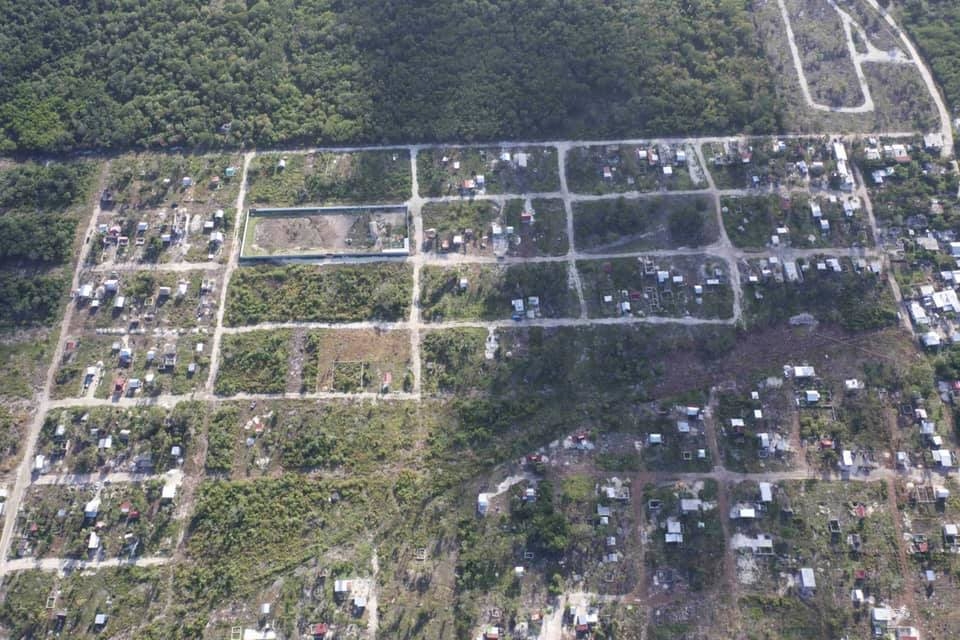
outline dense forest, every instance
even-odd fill
[[[919,48],[921,55],[928,61],[937,82],[943,90],[949,110],[955,114],[960,107],[960,3],[955,0],[906,0],[901,9],[903,25]]]
[[[32,163],[16,164],[0,172],[0,327],[48,323],[54,318],[69,280],[59,269],[72,258],[78,217],[71,208],[82,202],[89,189],[94,166],[86,162],[41,164]]]
[[[284,142],[355,142],[557,138],[729,131],[766,132],[777,130],[781,111],[748,8],[750,0],[578,0],[533,0],[520,3],[503,0],[414,1],[410,0],[287,0],[209,3],[202,0],[41,0],[29,3],[0,0],[0,151],[57,151],[93,148],[268,145]]]

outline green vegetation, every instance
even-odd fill
[[[268,331],[264,330],[239,334],[225,335],[221,347],[222,362],[215,384],[216,393],[222,395],[232,395],[239,392],[258,393],[281,393],[286,390],[291,333],[286,330]]]
[[[507,150],[466,148],[437,148],[419,151],[417,159],[420,195],[430,197],[463,193],[469,193],[472,189],[463,189],[463,182],[480,176],[484,178],[484,192],[491,194],[521,194],[531,192],[550,192],[559,191],[560,185],[557,152],[552,146],[531,148],[511,148]]]
[[[59,267],[65,266],[74,255],[75,235],[80,214],[78,208],[87,198],[95,165],[83,162],[53,163],[43,165],[31,163],[16,164],[0,170],[0,327],[50,324],[57,314],[69,280]]]
[[[312,204],[348,204],[397,203],[407,201],[411,195],[410,159],[407,150],[391,151],[365,151],[339,154],[322,152],[307,154],[264,154],[256,156],[248,171],[249,203],[270,207],[297,206]]]
[[[207,454],[205,460],[205,468],[208,473],[224,473],[230,471],[234,462],[238,440],[236,430],[241,421],[239,406],[221,406],[210,417],[207,430]]]
[[[472,230],[477,238],[487,236],[490,232],[491,224],[499,219],[502,215],[501,209],[496,202],[489,200],[463,200],[455,202],[427,203],[422,208],[423,229],[436,229],[438,239],[442,240],[453,234],[461,234],[466,230]],[[428,249],[436,249],[429,240],[423,239]],[[507,208],[513,203],[519,201],[508,201]]]
[[[307,483],[295,473],[278,478],[234,482],[208,481],[201,484],[188,532],[187,545],[188,565],[181,576],[182,597],[201,609],[227,598],[249,593],[258,583],[305,565],[320,552],[336,547],[344,552],[380,528],[384,520],[395,514],[396,507],[383,498],[391,493],[384,483],[357,479],[343,480],[313,479]]]
[[[525,257],[565,255],[568,251],[570,242],[567,236],[566,213],[562,200],[554,199],[534,199],[531,203],[533,218],[532,222],[524,222],[522,215],[526,208],[524,202],[517,200],[508,202],[504,210],[505,224],[514,228],[519,244],[512,243],[509,249],[510,254]]]
[[[28,276],[21,272],[12,272],[3,268],[0,272],[0,326],[46,325],[51,324],[56,318],[61,308],[61,302],[69,283],[69,277],[59,273],[52,274],[36,273]]]
[[[496,363],[489,363],[484,356],[484,345],[488,335],[486,330],[481,328],[456,328],[452,329],[426,332],[422,337],[422,357],[425,364],[422,384],[426,392],[464,392],[482,388],[489,383],[489,376]]]
[[[289,266],[262,266],[237,269],[227,292],[225,323],[232,326],[271,321],[288,321],[293,320],[339,322],[368,320],[397,321],[406,317],[410,306],[411,270],[409,265],[397,263],[382,263],[369,265],[316,267],[303,265]]]
[[[578,261],[577,266],[582,282],[584,297],[590,317],[612,317],[642,315],[727,319],[733,317],[733,290],[725,273],[726,263],[709,256],[675,256],[668,259],[620,258],[604,261],[600,260]]]
[[[803,282],[761,283],[744,287],[744,315],[748,325],[775,325],[801,313],[810,313],[819,320],[836,324],[848,330],[861,331],[889,327],[897,322],[896,305],[886,279],[865,270],[854,270],[848,261],[840,261],[844,269],[841,273],[818,270],[814,267],[805,269]]]
[[[566,167],[569,189],[574,192],[599,194],[636,191],[645,192],[660,190],[689,190],[706,188],[706,182],[692,147],[681,145],[670,146],[649,144],[640,146],[630,145],[618,145],[575,147],[567,154]]]
[[[621,134],[776,130],[780,111],[746,1],[711,0],[684,11],[654,1],[572,4],[551,0],[536,7],[492,7],[479,13],[471,3],[402,3],[383,10],[355,0],[337,5],[315,0],[295,5],[228,3],[211,7],[193,0],[172,8],[157,0],[113,5],[90,12],[82,5],[45,0],[26,6],[7,1],[3,8],[0,102],[0,150],[51,151],[78,148],[162,147],[360,141],[461,140],[558,137],[608,137]],[[490,48],[488,33],[508,33],[497,48]]]
[[[180,604],[173,607],[178,613],[176,622],[163,621],[164,598],[167,581],[164,569],[131,567],[103,568],[95,572],[70,572],[63,576],[41,571],[11,573],[3,585],[6,595],[0,607],[0,623],[13,637],[22,638],[44,637],[49,633],[57,633],[74,638],[89,639],[137,630],[137,637],[147,640],[170,640],[174,638],[200,637],[206,620],[195,626],[195,619],[185,620]],[[95,627],[94,620],[98,613],[108,614],[108,620],[103,632]],[[56,594],[55,612],[45,610],[43,605],[51,594]],[[66,612],[62,620],[55,613]]]
[[[721,203],[724,225],[731,242],[736,246],[749,249],[762,249],[770,245],[772,236],[777,234],[779,245],[801,248],[858,246],[872,246],[873,240],[865,212],[860,206],[848,214],[844,209],[844,203],[840,200],[795,193],[789,198],[772,195],[722,198]],[[820,212],[820,218],[814,217],[813,210],[814,205]],[[823,230],[820,220],[827,220],[828,228]],[[779,228],[787,228],[787,233],[778,232]]]
[[[934,74],[945,95],[949,110],[955,112],[960,103],[960,6],[951,0],[909,0],[898,6],[901,23],[917,44],[924,59],[929,63]]]
[[[161,499],[163,480],[150,480],[143,483],[121,483],[108,486],[99,492],[89,487],[44,486],[34,488],[26,499],[21,514],[21,540],[13,552],[14,557],[63,557],[87,559],[93,554],[99,557],[112,558],[154,554],[160,551],[170,551],[176,538],[177,530],[173,503]],[[90,535],[94,530],[101,539],[95,553],[88,550]],[[97,497],[100,501],[94,519],[87,515],[86,506]]]
[[[709,199],[704,196],[657,196],[649,198],[604,200],[580,202],[574,204],[574,231],[577,248],[581,250],[597,250],[631,252],[654,249],[703,246],[716,242],[718,235],[718,227],[715,213]]]
[[[424,318],[429,321],[465,319],[477,319],[488,320],[509,318],[514,311],[510,301],[522,298],[526,309],[531,307],[530,297],[539,297],[539,315],[548,318],[568,317],[579,314],[575,292],[570,287],[566,264],[561,263],[543,262],[502,266],[472,264],[459,267],[425,267],[421,274],[421,304]],[[468,282],[465,288],[461,285],[464,279]]]
[[[170,411],[157,407],[140,407],[128,410],[122,410],[110,407],[74,408],[52,412],[46,416],[36,450],[57,466],[70,473],[94,473],[113,463],[119,455],[132,462],[141,459],[146,471],[154,470],[162,472],[176,465],[176,458],[170,453],[173,446],[180,446],[184,456],[203,423],[205,406],[198,402],[181,402]],[[111,444],[109,448],[99,446],[99,440],[110,438]],[[57,435],[58,427],[62,425],[64,433]],[[95,429],[96,438],[91,436]]]

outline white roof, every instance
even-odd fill
[[[682,498],[680,506],[682,512],[688,512],[699,511],[702,506],[702,501],[698,499]]]
[[[98,513],[100,504],[100,499],[95,497],[89,501],[86,505],[84,509],[85,514],[89,513],[96,514]]]
[[[760,482],[759,487],[761,498],[761,502],[767,503],[772,501],[772,484],[768,482]]]
[[[876,622],[886,622],[891,620],[892,616],[892,610],[886,607],[874,607],[872,611],[872,619]]]
[[[812,568],[801,568],[800,573],[800,583],[803,588],[812,589],[816,587],[815,575]]]
[[[946,290],[934,292],[932,296],[934,304],[938,310],[960,311],[960,299],[958,299],[957,293],[952,289],[946,289]]]
[[[846,467],[850,467],[854,465],[853,464],[852,452],[848,450],[843,450],[842,455],[842,465]]]
[[[847,156],[845,148],[842,142],[833,142],[833,150],[836,161],[847,161]]]
[[[945,536],[958,536],[958,524],[945,524],[943,527],[943,532]]]
[[[794,368],[794,378],[800,378],[815,377],[815,371],[814,367],[810,366],[798,366]]]

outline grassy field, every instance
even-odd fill
[[[409,152],[403,150],[391,151],[364,151],[349,153],[259,154],[248,170],[248,201],[255,207],[275,207],[338,204],[402,203],[411,197],[411,172]]]
[[[431,321],[477,319],[481,320],[508,319],[514,311],[510,301],[522,298],[526,307],[530,307],[529,297],[539,297],[539,315],[548,318],[572,317],[579,313],[575,294],[570,286],[566,265],[562,263],[533,263],[507,266],[470,264],[457,267],[425,267],[421,274],[421,302],[424,320]],[[464,279],[468,282],[465,288],[461,285]]]
[[[653,249],[706,246],[715,242],[719,235],[717,219],[709,198],[702,196],[659,196],[654,198],[604,200],[589,202],[578,202],[574,204],[574,234],[577,248],[582,251],[621,252],[625,253]]]
[[[305,358],[302,372],[303,388],[307,391],[330,391],[347,392],[393,390],[405,390],[412,382],[408,373],[410,365],[410,333],[405,330],[386,331],[366,330],[321,330],[309,332],[305,338],[304,350]]]
[[[394,321],[404,319],[409,310],[412,273],[409,265],[394,263],[322,267],[301,265],[291,266],[263,266],[243,268],[236,271],[227,294],[225,323],[232,326],[269,321],[287,321],[294,320],[340,322],[367,320]]]
[[[221,367],[215,383],[215,392],[221,395],[231,395],[239,392],[256,393],[283,393],[287,388],[288,365],[291,354],[290,344],[291,332],[287,330],[268,331],[264,330],[225,336],[221,345]]]

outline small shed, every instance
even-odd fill
[[[773,499],[773,495],[772,484],[768,482],[760,482],[759,485],[760,499],[762,503],[770,503]]]

